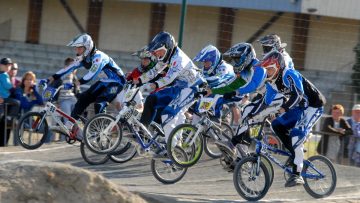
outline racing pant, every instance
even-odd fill
[[[273,121],[271,125],[272,129],[275,133],[281,140],[284,145],[290,152],[294,161],[294,168],[298,174],[300,173],[303,167],[303,163],[304,153],[303,151],[304,147],[303,143],[305,142],[308,135],[311,129],[319,119],[323,113],[323,107],[316,108],[314,107],[306,107],[308,108],[301,107],[296,107],[286,112]]]
[[[124,85],[118,82],[107,82],[97,81],[96,83],[90,86],[90,88],[80,94],[73,110],[71,114],[72,118],[78,119],[81,117],[80,116],[91,103],[94,103],[94,106],[95,114],[102,112],[107,105],[109,103],[113,100],[122,89]]]

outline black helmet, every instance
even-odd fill
[[[171,54],[176,46],[176,43],[174,38],[170,33],[163,31],[159,33],[158,33],[149,44],[146,51],[153,52],[157,50],[164,49],[167,51],[163,57],[157,59],[160,61],[165,62],[167,62],[169,59]]]
[[[275,34],[270,34],[263,37],[258,40],[262,46],[263,50],[263,53],[266,54],[273,50],[280,51],[285,47],[288,45],[285,43],[281,43],[281,40],[279,36]]]

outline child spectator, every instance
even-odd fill
[[[56,88],[65,83],[69,83],[74,85],[74,88],[69,90],[62,89],[60,90],[58,95],[56,95],[57,101],[59,105],[60,110],[67,114],[67,115],[71,115],[71,113],[73,110],[77,101],[76,97],[76,94],[80,92],[80,86],[75,85],[77,80],[78,80],[76,77],[75,72],[62,77],[57,80],[54,80],[50,85]],[[64,64],[64,69],[70,65],[74,62],[74,59],[69,57],[65,59]],[[65,137],[61,136],[59,139],[60,141],[64,141]],[[61,118],[67,120],[64,120],[64,124],[68,120],[65,118]]]
[[[20,85],[21,81],[16,78],[18,71],[18,67],[17,63],[13,63],[8,74],[10,78],[10,80],[12,84],[14,89],[18,87]]]
[[[69,83],[74,85],[74,89],[70,90],[61,89],[59,94],[58,97],[58,102],[62,111],[67,114],[70,115],[74,107],[77,100],[75,96],[79,91],[80,90],[79,88],[81,87],[76,86],[76,82],[77,78],[76,77],[72,72],[64,77],[62,77],[58,83],[60,85],[65,83]],[[72,58],[67,58],[64,62],[64,68],[65,68],[74,62],[74,59]]]

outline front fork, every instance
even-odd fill
[[[37,125],[35,129],[37,131],[39,131],[42,124],[46,118],[47,113],[46,112],[46,111],[40,113],[43,114],[39,122],[38,121],[37,119],[35,122]]]
[[[185,143],[188,143],[189,143],[189,146],[190,146],[194,143],[196,139],[203,130],[204,127],[201,125],[197,128],[197,130],[194,136],[191,136],[191,135],[186,138]],[[193,140],[190,141],[190,138],[191,139]],[[191,141],[189,142],[191,143],[188,142]]]

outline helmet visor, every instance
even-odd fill
[[[168,50],[167,50],[165,46],[161,46],[161,47],[153,51],[152,52],[153,55],[156,56],[157,59],[161,61],[165,58]]]
[[[262,46],[263,50],[264,55],[265,54],[270,52],[271,50],[272,52],[273,47],[271,46]]]
[[[235,67],[237,67],[241,66],[242,62],[242,61],[241,57],[231,57],[230,64]]]

